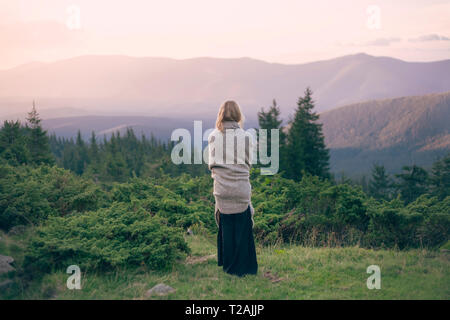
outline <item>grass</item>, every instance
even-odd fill
[[[449,253],[436,251],[420,250],[397,251],[393,250],[370,250],[357,247],[333,248],[314,248],[286,245],[287,246],[257,247],[257,253],[259,268],[257,275],[250,275],[240,278],[226,274],[217,265],[217,259],[213,257],[205,261],[190,264],[183,262],[176,264],[171,271],[161,272],[149,271],[144,269],[120,270],[110,273],[102,273],[82,272],[82,290],[70,290],[66,288],[66,281],[69,275],[62,271],[54,272],[34,281],[26,289],[18,284],[0,294],[0,298],[9,299],[246,299],[450,299],[450,282]],[[185,237],[192,250],[192,257],[188,259],[195,262],[196,258],[216,254],[215,238],[197,235]],[[21,256],[20,243],[5,235],[0,235],[0,254],[11,254],[20,263]],[[367,290],[366,281],[370,275],[366,273],[367,266],[377,264],[381,269],[381,290]],[[161,282],[175,288],[177,292],[161,297],[157,296],[146,297],[146,291]]]

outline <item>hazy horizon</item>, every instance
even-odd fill
[[[0,0],[0,70],[8,69],[35,61],[50,62],[86,55],[124,55],[134,57],[164,57],[176,59],[187,59],[199,57],[230,58],[248,57],[269,62],[288,64],[299,64],[363,52],[375,56],[387,56],[407,61],[436,61],[450,58],[450,1],[442,0],[386,1],[324,1],[250,1],[242,2],[235,0],[224,3],[203,0],[185,1],[136,1],[121,2],[76,0]]]
[[[367,52],[355,52],[339,56],[296,63],[272,62],[264,59],[251,57],[247,56],[225,58],[227,57],[205,56],[201,56],[186,58],[177,58],[158,56],[138,56],[123,54],[94,54],[78,55],[50,61],[44,61],[34,60],[23,63],[9,67],[4,69],[0,69],[0,71],[6,71],[37,63],[49,64],[54,63],[71,60],[84,57],[122,57],[136,59],[142,59],[146,58],[155,59],[168,59],[178,61],[184,61],[200,59],[216,59],[221,60],[243,59],[247,59],[256,60],[264,62],[273,64],[288,65],[302,65],[312,63],[327,61],[349,56],[365,55],[377,58],[390,58],[398,60],[405,62],[413,63],[430,62],[438,62],[443,61],[450,60],[450,57],[436,60],[425,61],[411,60],[406,60],[390,56],[386,56],[382,55],[380,56],[368,54]]]

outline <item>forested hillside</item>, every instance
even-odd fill
[[[360,175],[370,170],[373,164],[384,164],[390,173],[398,172],[402,165],[420,165],[430,168],[432,163],[450,151],[450,133],[449,129],[450,109],[450,92],[447,93],[369,101],[338,108],[321,114],[326,144],[331,150],[331,165],[334,172],[344,171],[347,175]]]

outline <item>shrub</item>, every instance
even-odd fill
[[[418,214],[422,215],[422,223],[417,226],[416,239],[421,246],[430,247],[437,247],[442,245],[449,240],[450,228],[450,195],[441,201],[436,197],[427,195],[423,195],[407,206],[407,210],[413,214]]]
[[[38,228],[32,237],[26,251],[24,263],[24,269],[32,273],[47,272],[55,268],[65,268],[73,264],[78,265],[83,270],[106,270],[122,266],[138,266],[143,264],[151,269],[160,270],[169,268],[184,253],[188,253],[189,249],[182,235],[182,230],[168,225],[165,219],[151,214],[135,203],[128,204],[115,202],[110,208],[105,208],[92,212],[72,214],[65,217],[53,217],[49,219],[47,224]]]
[[[216,226],[214,220],[214,204],[206,200],[198,200],[189,202],[180,195],[160,185],[157,185],[151,181],[137,178],[131,180],[127,183],[115,184],[111,192],[113,200],[127,203],[131,201],[139,201],[140,205],[148,211],[158,215],[167,219],[169,225],[183,227],[185,229],[194,224],[199,224],[211,230],[215,230]]]
[[[252,201],[255,211],[254,221],[255,221],[254,229],[255,237],[259,242],[264,244],[269,243],[274,243],[280,240],[279,232],[280,222],[285,215],[292,208],[293,198],[290,193],[293,189],[295,182],[278,176],[265,176],[257,175],[252,178]]]
[[[305,175],[300,182],[293,187],[296,192],[292,192],[292,202],[295,206],[290,213],[285,215],[280,223],[279,233],[283,241],[300,243],[306,245],[353,245],[359,243],[362,237],[363,232],[366,230],[368,221],[366,203],[367,197],[360,188],[353,187],[347,184],[333,185],[328,181],[314,176]]]
[[[422,218],[420,215],[409,215],[405,212],[404,208],[396,206],[394,203],[400,199],[397,199],[390,202],[385,202],[371,206],[368,212],[370,219],[367,232],[365,236],[364,243],[366,246],[375,247],[381,247],[388,248],[397,247],[401,249],[407,246],[414,246],[415,224],[420,223]]]
[[[404,248],[417,247],[437,247],[448,241],[450,229],[450,196],[441,201],[436,197],[428,195],[423,195],[405,207],[403,202],[398,198],[388,202],[384,200],[376,200],[366,195],[361,188],[345,183],[333,186],[329,181],[314,176],[306,175],[298,182],[278,177],[254,177],[252,182],[253,190],[253,201],[255,208],[255,226],[254,230],[256,239],[263,244],[282,241],[314,246],[357,245],[368,247]]]
[[[103,206],[107,203],[107,196],[96,184],[91,181],[78,177],[69,171],[55,167],[46,166],[34,167],[29,166],[13,167],[7,165],[0,168],[0,228],[6,230],[18,225],[23,225],[28,224],[37,225],[41,223],[50,216],[62,216],[75,211],[81,212],[89,210],[95,210]]]

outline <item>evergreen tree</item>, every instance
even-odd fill
[[[51,151],[56,159],[61,159],[63,154],[65,142],[65,138],[61,137],[57,137],[55,133],[54,133],[49,136],[49,142]]]
[[[432,175],[430,179],[431,185],[431,193],[439,198],[439,200],[443,200],[448,196],[450,196],[450,153],[442,159],[435,162],[432,167]]]
[[[105,180],[110,181],[114,181],[123,182],[130,176],[128,173],[129,169],[127,168],[127,164],[122,154],[120,153],[111,153],[107,155],[105,161],[105,167],[106,171],[104,177]]]
[[[411,166],[403,166],[402,169],[403,173],[394,175],[400,180],[396,185],[397,190],[398,190],[403,201],[407,204],[413,201],[421,195],[427,192],[429,180],[427,171],[420,167],[415,165]]]
[[[75,164],[75,171],[78,175],[82,175],[84,172],[89,163],[88,149],[83,139],[82,138],[80,130],[78,130],[76,141],[76,150],[75,157],[76,155]]]
[[[371,179],[369,183],[369,192],[374,198],[379,199],[390,200],[392,193],[392,182],[389,176],[386,172],[384,165],[380,165],[374,164],[372,171],[372,175]]]
[[[275,99],[273,99],[272,106],[269,107],[268,111],[265,111],[263,107],[259,113],[258,111],[258,116],[259,128],[267,130],[266,153],[267,157],[273,157],[272,152],[272,129],[278,129],[278,138],[279,136],[278,147],[279,165],[281,172],[284,166],[283,161],[285,149],[284,147],[285,143],[285,133],[283,132],[282,121],[279,117],[280,117],[280,110]],[[258,136],[258,140],[260,144],[262,140],[262,136]],[[260,160],[263,155],[259,154]],[[259,153],[259,147],[258,150]]]
[[[77,160],[76,153],[76,147],[74,142],[72,138],[66,140],[64,145],[63,152],[62,160],[61,161],[64,168],[73,171],[77,170],[76,169],[76,158]]]
[[[89,153],[91,160],[91,162],[96,163],[99,161],[99,147],[98,147],[96,135],[94,131],[92,131],[90,141]]]
[[[270,129],[279,129],[279,136],[280,146],[283,145],[285,139],[285,135],[281,128],[282,121],[283,120],[279,119],[280,114],[280,110],[275,99],[273,99],[272,107],[271,105],[266,113],[263,107],[259,113],[258,111],[258,115],[259,129],[267,129],[267,145],[269,146],[271,145],[271,135]],[[270,147],[268,148],[269,152],[270,152]]]
[[[14,165],[24,164],[28,163],[29,159],[29,153],[27,149],[25,137],[24,133],[19,121],[5,121],[3,126],[0,131],[0,157],[6,160],[9,164]]]
[[[30,159],[32,163],[39,164],[54,164],[54,159],[52,154],[50,148],[49,140],[46,131],[42,129],[41,120],[37,111],[35,107],[35,102],[33,101],[32,111],[28,113],[27,122],[26,128],[28,132],[28,148],[30,155]]]
[[[89,145],[87,154],[88,156],[88,163],[89,163],[85,171],[85,174],[92,177],[97,182],[99,178],[102,170],[102,163],[104,163],[100,160],[101,158],[101,150],[97,142],[97,138],[95,133],[93,130],[91,133],[91,137],[89,141]]]
[[[296,180],[301,180],[303,172],[320,177],[329,177],[329,150],[326,148],[322,131],[322,124],[316,122],[320,116],[313,111],[314,105],[312,98],[312,92],[309,87],[305,91],[304,97],[300,97],[297,104],[297,108],[294,117],[290,122],[290,127],[287,136],[285,167],[287,177]]]

